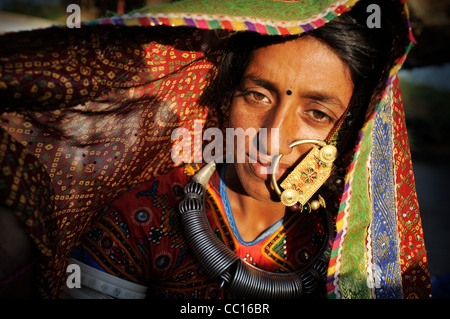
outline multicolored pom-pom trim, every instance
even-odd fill
[[[181,26],[195,27],[201,29],[220,29],[234,31],[251,31],[266,35],[293,35],[307,32],[322,26],[336,17],[350,10],[357,0],[341,1],[329,7],[321,13],[309,19],[302,21],[275,21],[249,17],[245,17],[218,15],[195,14],[181,13],[144,13],[138,12],[130,14],[125,14],[107,18],[84,22],[81,24],[86,26],[99,25],[151,26],[163,25],[176,27]]]

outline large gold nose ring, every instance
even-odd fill
[[[276,174],[282,154],[277,155],[274,159],[272,177],[272,184],[275,191],[278,195],[283,204],[290,207],[295,205],[300,204],[302,208],[326,180],[329,176],[333,167],[333,163],[337,156],[337,150],[334,145],[328,144],[324,141],[312,139],[305,139],[295,141],[288,146],[291,148],[304,144],[316,144],[313,148],[307,155],[294,169],[281,184],[284,190],[282,191],[279,186],[276,179]],[[318,203],[315,202],[308,206],[314,209],[325,205],[323,198],[319,197]]]

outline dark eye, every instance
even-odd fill
[[[252,104],[256,104],[263,103],[270,104],[271,102],[268,97],[264,94],[259,92],[253,91],[244,91],[242,94],[247,103]]]
[[[265,98],[268,101],[267,97],[263,94],[258,92],[250,92],[251,96],[256,100],[259,101],[264,101]]]
[[[310,115],[313,119],[314,120],[318,122],[324,122],[326,121],[333,122],[332,118],[323,112],[318,110],[311,110],[309,111]]]

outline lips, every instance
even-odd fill
[[[259,160],[251,158],[247,153],[248,163],[253,173],[258,177],[264,180],[267,180],[268,176],[271,176],[274,168],[272,162],[272,157],[265,155],[259,154]],[[277,170],[276,175],[277,179],[281,177],[286,171],[290,167],[280,163]],[[249,160],[252,159],[252,161]]]

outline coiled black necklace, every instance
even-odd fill
[[[188,244],[193,254],[206,274],[220,284],[220,288],[226,288],[232,295],[243,298],[286,299],[313,297],[317,296],[322,289],[327,273],[332,234],[334,230],[332,216],[325,208],[327,227],[326,236],[318,253],[308,266],[295,272],[285,273],[276,273],[265,271],[251,265],[243,260],[226,246],[213,232],[206,217],[205,204],[206,186],[216,167],[214,162],[210,162],[201,169],[184,188],[185,197],[179,205],[184,233]]]

